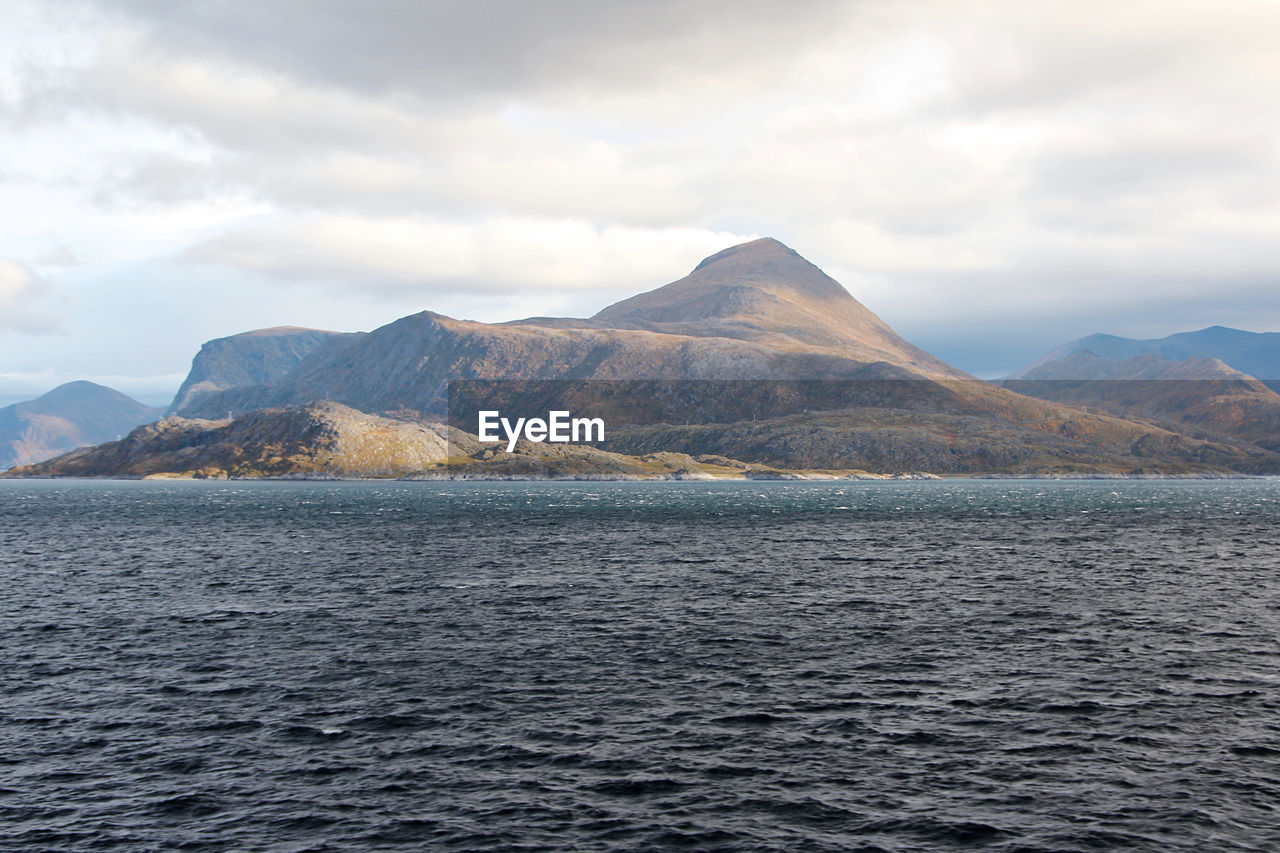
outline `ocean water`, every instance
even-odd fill
[[[0,849],[54,851],[682,850],[793,851],[1215,851],[1280,849],[1280,480],[1251,481],[790,483],[558,483],[0,482]]]

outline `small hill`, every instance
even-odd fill
[[[39,398],[0,408],[0,470],[45,460],[81,446],[95,444],[116,438],[161,415],[163,410],[147,406],[120,392],[88,381],[74,381],[57,387]]]
[[[333,404],[256,411],[232,420],[215,421],[174,416],[136,428],[127,437],[9,472],[9,476],[97,476],[142,477],[162,474],[203,477],[247,476],[251,477],[320,474],[340,476],[387,476],[420,470],[446,457],[449,443],[448,429],[390,420]]]

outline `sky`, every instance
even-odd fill
[[[979,377],[1004,376],[1064,342],[1095,332],[1147,338],[1219,324],[1256,331],[1280,331],[1280,9],[1273,0],[853,0],[649,0],[645,3],[599,0],[262,0],[258,2],[0,0],[0,406],[78,378],[98,381],[157,405],[169,401],[203,340],[279,324],[365,331],[422,309],[488,322],[538,315],[586,316],[619,299],[682,277],[709,253],[762,235],[778,238],[824,269],[909,340]]]

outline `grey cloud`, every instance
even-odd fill
[[[873,305],[902,335],[940,357],[984,377],[1002,376],[1026,365],[1057,346],[1089,334],[1102,333],[1138,338],[1159,337],[1178,331],[1191,331],[1215,324],[1256,331],[1280,330],[1280,301],[1276,297],[1273,276],[1242,273],[1208,280],[1198,276],[1118,276],[1099,272],[1088,275],[1048,275],[1041,271],[1032,274],[1017,272],[951,276],[909,275],[895,279],[895,285],[909,292],[937,294],[935,310],[922,313],[906,300],[880,298]]]
[[[106,15],[124,17],[148,30],[151,43],[177,51],[217,56],[314,82],[376,94],[407,90],[444,100],[481,94],[519,92],[551,85],[650,85],[655,78],[677,77],[728,61],[786,55],[843,15],[846,4],[804,0],[783,3],[754,0],[656,0],[642,3],[604,2],[597,0],[484,0],[462,3],[445,0],[286,0],[256,4],[249,14],[242,5],[191,0],[114,0],[97,4]]]
[[[1251,0],[1223,0],[1210,9],[1197,0],[1131,0],[1125,4],[1052,0],[1028,3],[1017,0],[997,0],[991,3],[962,4],[966,11],[949,20],[955,28],[947,44],[953,60],[948,86],[928,101],[929,109],[976,118],[1003,113],[1055,111],[1064,116],[1081,107],[1080,121],[1154,110],[1254,99],[1260,94],[1256,87],[1241,87],[1234,84],[1240,75],[1274,85],[1275,70],[1252,60],[1271,56],[1280,19],[1280,7]]]
[[[1045,152],[1032,163],[1025,193],[1034,197],[1061,197],[1065,195],[1091,202],[1137,195],[1148,197],[1159,194],[1162,188],[1176,188],[1207,183],[1218,187],[1229,186],[1231,181],[1242,178],[1255,183],[1260,175],[1274,175],[1279,165],[1273,145],[1267,139],[1239,133],[1233,129],[1217,130],[1206,127],[1204,135],[1190,137],[1182,134],[1157,138],[1121,134]]]
[[[126,208],[146,204],[167,206],[192,200],[207,198],[227,189],[226,185],[219,187],[207,163],[160,153],[151,154],[123,159],[102,176],[92,197],[95,203],[108,208]]]

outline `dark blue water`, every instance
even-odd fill
[[[1226,482],[971,482],[826,484],[142,483],[0,482],[0,850],[775,850],[1224,851],[1280,848],[1280,481]]]

